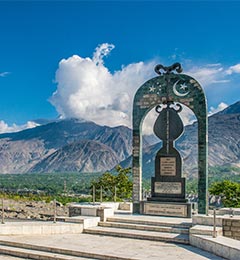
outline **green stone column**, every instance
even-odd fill
[[[203,118],[198,118],[198,213],[203,214],[208,214],[208,138],[207,131],[208,133],[207,115]]]

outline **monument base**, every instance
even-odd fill
[[[191,218],[192,216],[192,204],[187,202],[188,203],[170,202],[148,201],[141,201],[140,204],[140,214],[148,215],[165,216],[172,217],[176,217]]]

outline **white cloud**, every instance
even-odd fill
[[[5,133],[16,132],[27,129],[37,127],[35,126],[39,126],[40,125],[34,122],[30,121],[29,120],[26,124],[20,125],[18,125],[14,124],[10,126],[2,120],[0,120],[0,134]]]
[[[227,107],[229,106],[225,103],[223,102],[222,102],[216,107],[218,108],[210,107],[209,116],[214,114],[223,110]]]
[[[131,119],[133,98],[136,91],[145,81],[153,77],[155,74],[153,70],[155,66],[159,61],[140,62],[134,63],[124,66],[118,71],[110,72],[104,63],[104,58],[116,47],[112,44],[105,43],[98,46],[91,57],[82,57],[78,55],[74,55],[66,59],[62,59],[56,72],[55,82],[57,83],[57,88],[50,99],[51,104],[55,106],[56,109],[62,118],[74,117],[96,122],[97,124],[110,126],[125,125],[131,127]],[[192,66],[193,61],[188,61],[186,66],[192,68],[183,72],[195,78],[196,78],[205,89],[208,97],[215,96],[216,91],[216,87],[225,94],[225,84],[232,80],[226,72],[228,70],[220,63],[212,63],[201,66]],[[154,119],[156,116],[155,112],[151,112],[146,118],[143,125],[144,133],[147,134],[151,132]],[[195,119],[191,110],[184,108],[180,115],[185,125],[192,123]],[[210,113],[213,113],[214,109],[213,107]],[[236,66],[232,66],[231,69]]]
[[[9,72],[0,72],[0,77],[5,77],[9,74],[11,73]]]
[[[224,69],[220,63],[216,63],[218,64],[207,64],[206,66],[202,67],[194,67],[185,73],[197,79],[202,86],[206,87],[212,84],[221,83],[225,83],[229,82],[229,80],[224,78],[226,76],[225,73]]]
[[[130,64],[126,66],[122,66],[121,70],[111,73],[104,64],[103,58],[109,54],[115,45],[104,43],[96,48],[92,58],[85,58],[75,55],[67,59],[62,59],[59,64],[59,67],[56,73],[57,90],[53,94],[49,101],[56,107],[58,112],[63,118],[72,117],[81,118],[95,122],[101,125],[106,125],[113,126],[122,125],[131,126],[132,103],[135,91],[148,79],[155,74],[153,70],[155,63],[151,62],[146,63],[141,62]]]
[[[230,75],[234,73],[240,73],[240,64],[237,64],[233,66],[230,66],[228,70],[226,70],[226,72],[229,76]]]
[[[211,63],[206,65],[208,67],[218,67],[223,65],[220,63]]]

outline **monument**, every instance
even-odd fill
[[[185,178],[182,177],[182,159],[180,154],[175,147],[175,140],[180,137],[183,132],[184,128],[182,121],[179,115],[182,109],[182,104],[190,108],[194,113],[198,122],[198,208],[199,213],[206,214],[208,210],[207,187],[208,187],[207,158],[207,110],[206,99],[203,90],[198,82],[193,78],[187,75],[181,74],[182,70],[180,63],[176,63],[169,67],[166,67],[160,64],[155,67],[155,71],[159,76],[149,80],[140,87],[135,94],[133,108],[133,163],[132,167],[133,175],[133,212],[138,213],[156,215],[183,217],[191,217],[191,204],[186,200],[185,185]],[[155,175],[152,179],[151,192],[151,196],[147,201],[143,201],[142,196],[142,138],[141,129],[142,123],[147,113],[154,107],[159,114],[154,125],[154,133],[162,142],[162,146],[155,156]]]

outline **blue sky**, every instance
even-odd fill
[[[158,63],[169,65],[177,61],[183,65],[184,72],[190,74],[200,81],[206,92],[210,111],[214,111],[220,104],[220,108],[240,100],[239,88],[240,72],[240,2],[236,1],[96,1],[39,1],[5,1],[0,1],[0,22],[1,26],[0,49],[0,131],[11,131],[19,126],[26,127],[26,122],[39,118],[56,119],[60,114],[64,117],[81,117],[102,124],[116,125],[122,123],[128,125],[130,114],[131,99],[136,89],[146,80],[155,75],[153,71],[154,65]],[[109,122],[111,118],[116,118],[114,123]]]

